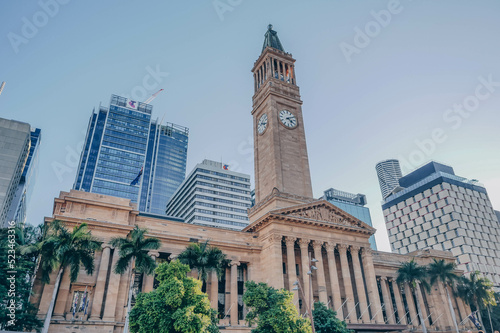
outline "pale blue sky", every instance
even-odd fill
[[[149,94],[160,88],[166,89],[153,103],[155,116],[190,128],[188,171],[204,158],[227,161],[235,170],[253,174],[251,99],[253,92],[251,68],[260,53],[267,25],[272,22],[285,49],[297,59],[296,71],[303,101],[303,110],[315,197],[330,187],[367,195],[377,233],[378,249],[390,250],[380,207],[381,198],[374,166],[379,160],[402,157],[417,164],[433,159],[453,166],[458,175],[479,180],[485,184],[496,209],[500,209],[500,86],[480,87],[480,105],[472,105],[481,77],[500,83],[499,45],[498,41],[500,1],[402,1],[397,5],[392,1],[266,1],[262,0],[144,1],[73,1],[63,5],[46,7],[52,16],[43,14],[40,2],[3,1],[0,12],[0,81],[8,82],[0,98],[0,116],[27,122],[42,129],[43,138],[39,174],[28,218],[30,223],[37,224],[51,214],[54,197],[72,187],[80,148],[92,109],[109,102],[110,94],[131,94],[146,89]],[[427,142],[435,128],[440,128],[445,138],[420,160],[416,141]],[[445,120],[446,110],[465,102],[476,109],[466,117],[449,114]],[[381,27],[371,13],[392,9],[390,22]],[[340,47],[359,46],[348,62]],[[158,85],[154,80],[143,81],[149,70],[161,72]],[[357,28],[369,31],[368,40],[355,40]],[[215,4],[228,4],[217,13]],[[29,25],[35,23],[37,31],[29,30]],[[59,176],[53,169],[60,167]]]

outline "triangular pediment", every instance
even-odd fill
[[[301,219],[323,223],[333,224],[350,228],[363,229],[368,232],[375,232],[374,228],[365,223],[325,200],[319,200],[315,202],[297,205],[281,209],[277,209],[269,212],[271,215],[278,216],[285,216],[291,218]]]

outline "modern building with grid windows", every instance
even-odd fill
[[[174,194],[166,207],[166,214],[169,216],[179,217],[184,219],[186,223],[204,225],[230,229],[241,230],[249,224],[247,209],[251,206],[250,179],[249,175],[228,170],[228,166],[221,163],[205,159],[202,163],[198,164]]]
[[[324,191],[324,195],[321,199],[327,200],[334,205],[339,208],[358,219],[373,227],[369,208],[364,206],[367,204],[366,196],[363,194],[355,194],[342,191],[335,189],[331,188]],[[373,234],[369,239],[370,244],[372,249],[376,251],[377,249],[376,241]]]
[[[387,197],[382,206],[389,237],[393,251],[402,254],[406,254],[416,250],[431,249],[451,251],[457,259],[458,267],[468,273],[477,270],[493,282],[496,287],[500,287],[500,226],[499,221],[489,199],[486,189],[476,180],[470,180],[455,175],[453,168],[436,162],[431,162],[403,177],[399,181],[402,190]]]
[[[116,95],[112,95],[109,108],[100,106],[98,112],[93,112],[89,122],[87,133],[74,186],[74,189],[126,198],[137,204],[139,211],[148,213],[164,215],[166,204],[184,178],[186,169],[188,138],[188,129],[171,123],[161,124],[151,119],[152,105],[134,101]]]

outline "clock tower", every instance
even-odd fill
[[[253,108],[252,112],[254,124],[255,176],[255,200],[257,205],[274,192],[278,192],[291,197],[312,199],[312,189],[307,151],[299,88],[297,84],[294,65],[295,61],[290,53],[286,53],[275,31],[270,24],[265,35],[265,39],[261,54],[253,66],[254,85]]]

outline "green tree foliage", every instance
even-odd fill
[[[427,280],[427,271],[426,267],[418,265],[413,259],[411,261],[403,263],[397,272],[397,277],[396,282],[400,285],[406,283],[409,285],[412,292],[416,297],[416,302],[418,314],[423,331],[423,333],[427,333],[427,329],[425,323],[421,308],[421,306],[418,295],[421,293],[420,286],[424,287],[428,291],[430,290],[430,286]]]
[[[187,264],[191,269],[197,269],[198,273],[198,279],[206,282],[208,277],[208,273],[215,271],[220,279],[229,261],[224,253],[218,248],[210,245],[208,240],[203,243],[192,243],[177,257],[183,264]]]
[[[491,331],[489,332],[494,332],[495,330],[499,331],[500,329],[500,293],[495,293],[494,298],[495,296],[495,301],[496,305],[490,305],[489,307],[490,313],[488,313],[488,308],[484,309],[481,313],[482,318],[486,325],[485,329]],[[491,326],[489,321],[489,320],[490,315],[491,315]],[[492,324],[493,328],[492,330],[491,327]]]
[[[316,333],[350,333],[351,331],[346,328],[346,323],[337,318],[336,313],[334,310],[328,308],[325,304],[317,301],[314,305],[313,314],[315,329]]]
[[[456,265],[454,262],[447,262],[443,259],[438,260],[434,258],[432,262],[427,266],[428,274],[430,277],[430,284],[433,285],[440,282],[445,290],[447,296],[448,304],[455,328],[456,332],[459,333],[459,330],[456,316],[453,307],[448,287],[454,288],[454,284],[460,277],[455,273]]]
[[[244,304],[250,308],[246,318],[249,325],[257,324],[257,328],[253,329],[251,333],[309,333],[313,331],[309,320],[301,318],[293,303],[293,293],[283,289],[278,290],[269,286],[264,283],[256,283],[252,281],[247,281],[245,285],[247,289],[243,297]]]
[[[70,279],[72,283],[76,281],[82,265],[88,275],[92,275],[94,271],[94,258],[95,252],[101,248],[102,242],[98,240],[93,236],[85,223],[75,226],[72,231],[68,230],[61,221],[55,220],[49,224],[48,230],[39,248],[41,254],[40,269],[42,269],[42,281],[46,283],[50,283],[50,275],[54,269],[58,268],[58,273],[56,278],[52,297],[42,332],[47,333],[49,327],[52,314],[62,275],[65,269],[70,269]]]
[[[480,272],[476,271],[470,274],[468,278],[463,276],[457,288],[457,293],[465,302],[473,307],[473,310],[479,310],[481,314],[486,308],[491,305],[496,305],[494,294],[493,285],[488,279],[480,276]],[[484,316],[478,316],[483,328],[488,327],[484,325]]]
[[[158,288],[148,293],[139,293],[136,302],[130,313],[130,331],[134,333],[212,333],[219,332],[217,325],[216,311],[210,308],[210,303],[206,294],[201,291],[201,281],[188,277],[187,274],[190,270],[189,266],[183,264],[176,260],[169,263],[163,263],[156,268],[157,278],[159,282]]]
[[[155,272],[156,264],[149,254],[149,250],[155,250],[161,247],[161,243],[159,239],[152,237],[146,238],[147,229],[140,228],[136,225],[125,238],[116,237],[111,240],[110,244],[119,250],[119,258],[114,268],[115,273],[120,274],[124,274],[131,264],[132,266],[129,277],[130,281],[134,281],[135,272],[151,275]],[[132,298],[135,285],[131,282],[130,284],[127,307],[127,313],[123,333],[128,333],[129,320],[129,316],[131,309]]]
[[[28,301],[31,294],[31,286],[35,276],[38,257],[38,250],[28,252],[23,250],[30,248],[37,249],[42,236],[40,228],[27,225],[23,228],[0,229],[0,256],[4,259],[0,261],[0,330],[21,331],[41,330],[42,322],[36,318],[37,309]],[[15,309],[9,301],[12,299],[15,303]],[[17,273],[7,273],[14,270]]]

